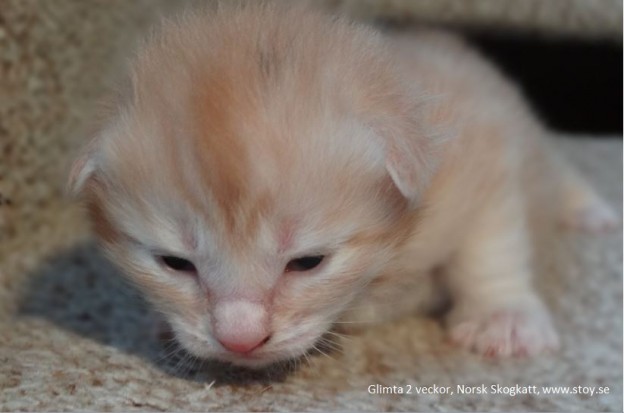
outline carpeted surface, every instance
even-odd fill
[[[0,6],[0,239],[0,411],[35,410],[196,410],[300,410],[581,411],[620,411],[622,407],[622,231],[602,237],[559,233],[540,228],[538,283],[551,308],[563,341],[560,353],[531,360],[489,361],[453,348],[445,342],[443,332],[436,320],[414,317],[370,329],[342,341],[342,349],[316,357],[292,371],[275,369],[256,375],[211,364],[201,366],[173,356],[163,357],[168,351],[151,332],[151,318],[143,302],[95,248],[80,209],[62,197],[63,180],[77,143],[84,140],[98,106],[94,104],[116,77],[136,40],[160,15],[178,7],[166,0],[64,1],[7,0]],[[622,142],[617,139],[587,140],[561,140],[559,145],[622,214]],[[458,395],[456,385],[491,385],[568,386],[609,387],[609,395]],[[450,386],[454,395],[371,395],[366,388],[376,383],[386,386]]]

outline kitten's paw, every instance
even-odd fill
[[[577,208],[565,212],[561,219],[561,225],[566,229],[581,231],[593,234],[598,234],[613,230],[618,228],[619,220],[615,213],[605,202],[600,199],[596,199]]]
[[[559,340],[556,332],[547,314],[540,311],[528,311],[504,309],[481,316],[469,318],[451,325],[449,331],[451,341],[458,345],[488,357],[533,356],[545,352],[549,352],[557,350],[559,346]]]

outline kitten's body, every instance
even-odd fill
[[[535,120],[516,91],[497,73],[454,37],[434,31],[378,38],[373,32],[322,16],[303,7],[250,6],[237,10],[223,10],[213,16],[194,16],[166,28],[161,36],[145,48],[133,68],[133,91],[74,170],[71,185],[84,191],[92,217],[106,250],[164,311],[182,345],[195,354],[254,366],[301,355],[336,321],[378,321],[416,309],[415,291],[425,275],[440,267],[455,304],[448,319],[452,337],[462,345],[493,355],[531,354],[557,347],[557,339],[546,310],[531,287],[531,254],[526,225],[528,211],[538,205],[557,205],[571,224],[587,223],[598,229],[614,221],[598,198],[570,173],[561,174],[545,146],[543,129]],[[194,274],[176,274],[153,257],[180,256],[194,265]],[[298,257],[323,257],[317,267],[302,272]]]

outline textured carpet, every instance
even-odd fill
[[[526,411],[622,411],[622,230],[603,237],[557,233],[542,227],[539,237],[538,284],[552,309],[563,342],[560,353],[531,360],[488,361],[449,346],[436,320],[414,317],[364,331],[342,342],[342,350],[318,356],[293,371],[274,369],[257,375],[209,364],[198,366],[175,357],[162,357],[168,352],[151,331],[151,318],[145,304],[94,247],[81,209],[63,198],[62,187],[72,154],[87,136],[97,107],[95,103],[115,79],[137,39],[162,14],[176,8],[177,1],[66,1],[4,0],[0,8],[0,410],[180,410],[195,411],[218,410],[431,410],[442,411],[503,410]],[[622,142],[617,139],[561,141],[559,145],[622,214]],[[377,383],[386,386],[451,386],[462,385],[609,386],[609,394],[599,396],[579,395],[370,395],[367,386]],[[506,2],[478,2],[474,13],[481,16],[492,5]],[[576,22],[574,10],[562,16]],[[621,5],[615,9],[621,29]],[[607,20],[590,19],[594,27]],[[378,1],[393,7],[402,2]]]

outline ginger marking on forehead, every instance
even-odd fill
[[[245,202],[245,197],[249,190],[250,165],[247,145],[242,142],[239,131],[235,124],[249,115],[240,102],[246,100],[241,96],[236,96],[235,77],[228,73],[227,68],[214,68],[197,87],[200,89],[193,104],[199,132],[196,136],[197,153],[201,170],[201,176],[205,178],[208,189],[220,210],[227,226],[231,229],[235,224],[235,212],[239,206]]]

